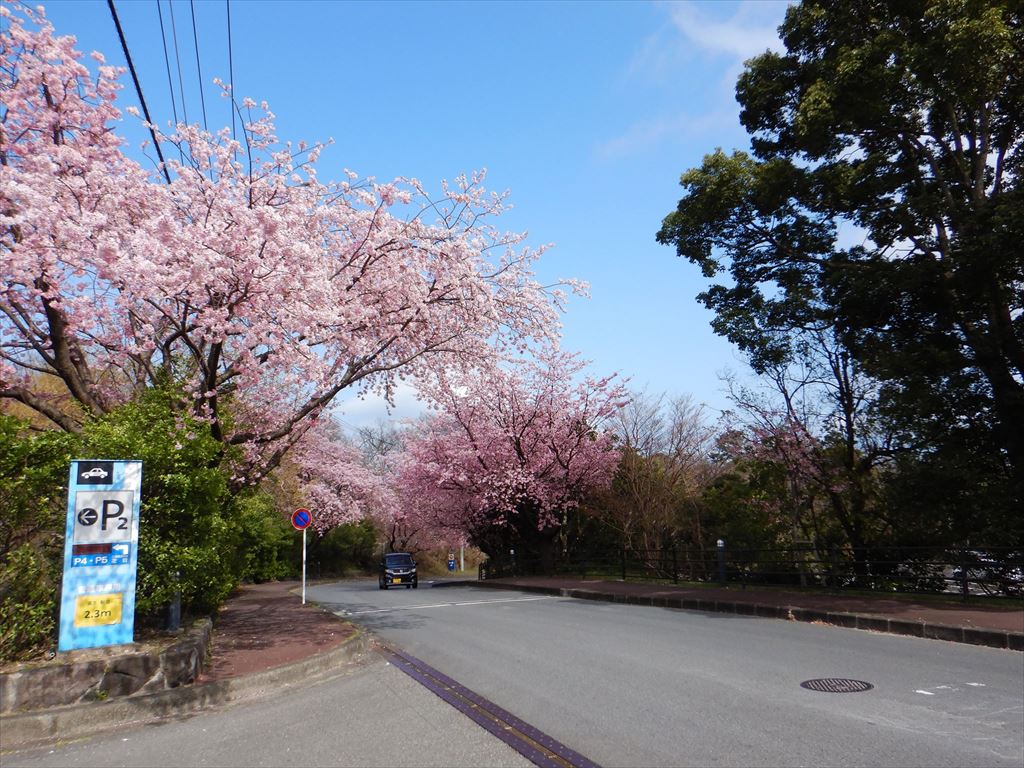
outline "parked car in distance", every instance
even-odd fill
[[[418,588],[418,581],[416,563],[409,553],[397,552],[385,554],[380,564],[379,583],[379,589],[386,589],[391,586],[398,586],[403,585],[407,588]]]
[[[1002,595],[1013,597],[1021,597],[1024,593],[1024,551],[1005,549],[996,553],[980,550],[966,550],[956,553],[959,563],[950,570],[950,582],[953,586],[952,591],[960,591],[966,581],[968,591],[975,594]]]

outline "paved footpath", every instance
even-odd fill
[[[339,621],[337,617],[309,602],[303,605],[295,582],[272,582],[244,586],[224,604],[215,621],[207,667],[197,682],[202,683],[234,679],[295,662],[336,649],[357,635],[356,626]]]

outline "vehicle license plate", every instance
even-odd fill
[[[393,577],[392,582],[392,583],[396,584],[400,584],[401,582],[401,578],[399,577]]]

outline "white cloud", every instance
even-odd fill
[[[719,9],[727,6],[723,3],[673,2],[657,3],[666,13],[666,23],[644,39],[624,73],[624,81],[638,79],[664,82],[684,73],[693,66],[694,60],[708,55],[734,58],[737,69],[746,60],[769,49],[779,51],[784,50],[777,29],[789,4],[784,0],[761,0],[757,2],[745,2],[734,5],[736,10],[727,19],[708,12],[711,7]]]
[[[724,111],[695,116],[688,114],[654,118],[633,123],[623,134],[603,142],[596,147],[596,152],[600,157],[609,158],[634,154],[658,145],[668,140],[680,141],[715,133],[723,123],[735,122],[735,109],[728,112]]]
[[[690,2],[677,2],[669,5],[669,15],[674,27],[689,42],[709,52],[730,55],[742,61],[768,50],[782,51],[783,47],[778,35],[777,29],[783,8],[790,3],[784,2],[760,2],[742,2],[730,18],[723,20],[715,19],[706,12],[701,4]]]
[[[769,49],[779,51],[785,50],[777,31],[789,2],[782,0],[760,0],[739,3],[731,6],[719,3],[679,2],[659,3],[666,15],[666,23],[643,41],[627,68],[620,85],[625,88],[629,81],[643,81],[660,89],[671,88],[686,93],[679,85],[697,77],[711,77],[718,82],[719,100],[702,114],[694,115],[692,106],[688,111],[646,117],[633,123],[617,136],[600,143],[594,150],[599,157],[610,158],[647,151],[670,140],[679,141],[719,132],[723,126],[737,127],[737,109],[733,96],[733,88],[746,60]],[[730,15],[725,16],[719,11],[727,7],[735,8]]]

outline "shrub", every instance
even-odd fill
[[[136,622],[155,623],[161,620],[165,608],[180,590],[184,612],[203,613],[215,609],[235,586],[238,577],[230,571],[232,560],[230,526],[224,515],[231,502],[226,474],[222,468],[222,445],[211,437],[205,425],[174,409],[174,392],[150,388],[136,400],[86,424],[81,435],[83,458],[110,458],[142,460],[142,478]]]
[[[146,389],[137,400],[102,416],[87,420],[78,436],[56,431],[30,432],[28,423],[0,413],[0,501],[6,513],[0,517],[0,607],[2,614],[0,662],[27,658],[42,647],[54,646],[65,527],[68,467],[73,458],[139,460],[143,462],[135,626],[162,626],[166,608],[180,591],[183,613],[197,615],[213,613],[241,580],[264,581],[297,574],[300,553],[295,533],[268,493],[253,488],[233,495],[228,484],[232,456],[210,434],[208,426],[175,408],[179,401],[171,387]],[[372,547],[372,528],[334,537],[346,561],[365,559],[361,550]]]
[[[56,595],[61,572],[68,466],[76,441],[74,436],[59,432],[29,432],[27,423],[5,414],[0,415],[0,524],[0,664],[24,658],[40,649],[54,644],[57,613]]]
[[[275,507],[274,500],[268,493],[256,492],[236,497],[232,518],[236,521],[236,539],[234,545],[237,560],[236,569],[241,579],[245,581],[262,582],[297,575],[298,564],[291,554],[294,542],[295,532],[283,515]]]
[[[4,617],[0,625],[0,664],[28,658],[44,648],[54,645],[57,609],[55,576],[59,579],[59,571],[54,571],[51,559],[28,542],[5,555],[0,564],[0,616]]]

